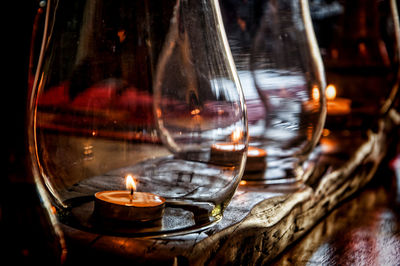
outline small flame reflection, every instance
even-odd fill
[[[320,95],[319,88],[316,86],[314,86],[312,90],[312,97],[314,101],[319,101],[320,99]]]

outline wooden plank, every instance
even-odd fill
[[[137,238],[126,236],[114,236],[97,234],[85,232],[64,224],[62,226],[69,248],[69,254],[67,263],[73,264],[77,262],[134,262],[138,264],[154,264],[158,263],[176,265],[186,264],[197,265],[211,265],[232,264],[243,265],[250,264],[261,265],[270,261],[282,252],[285,248],[307,232],[313,226],[341,202],[365,185],[372,177],[386,153],[390,131],[395,125],[390,118],[380,121],[378,132],[369,131],[362,143],[355,145],[356,140],[360,140],[359,136],[354,137],[353,141],[345,142],[351,146],[343,148],[349,153],[345,160],[334,155],[339,153],[324,152],[318,158],[316,172],[302,185],[293,186],[275,185],[241,185],[226,210],[223,219],[216,225],[202,232],[163,238]]]

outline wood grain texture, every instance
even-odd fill
[[[120,236],[110,236],[84,232],[66,225],[62,225],[69,248],[67,264],[90,262],[102,262],[148,264],[179,265],[219,265],[223,264],[244,265],[262,265],[269,262],[282,252],[286,247],[305,234],[319,221],[330,212],[340,203],[369,182],[386,153],[390,133],[394,126],[393,119],[386,118],[380,122],[377,132],[368,131],[364,139],[356,136],[343,147],[347,156],[343,159],[342,153],[335,153],[323,152],[318,158],[316,170],[302,185],[285,186],[281,185],[241,185],[236,192],[221,221],[211,228],[203,232],[165,238],[136,238]],[[335,145],[341,145],[340,139]]]

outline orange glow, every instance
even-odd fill
[[[246,185],[247,183],[247,181],[243,180],[241,180],[240,183],[240,185]]]
[[[327,86],[326,91],[326,96],[327,100],[334,100],[336,97],[336,87],[332,84],[331,84]]]
[[[122,29],[118,31],[117,34],[119,38],[120,43],[122,43],[126,38],[126,34],[125,30]]]
[[[247,27],[246,25],[246,21],[240,18],[239,19],[238,17],[237,22],[240,28],[243,32],[245,31]]]
[[[360,42],[358,46],[359,52],[362,56],[367,56],[368,52],[367,49],[366,44],[362,42],[361,44]]]
[[[339,51],[336,49],[332,49],[331,51],[331,55],[333,59],[338,59],[339,55]]]
[[[232,133],[231,136],[232,142],[236,143],[240,141],[242,139],[243,135],[243,133],[241,129],[240,128],[236,128]]]
[[[191,115],[198,115],[200,113],[200,109],[197,108],[191,111]]]
[[[131,176],[130,174],[126,176],[126,187],[128,190],[132,190],[135,191],[136,189],[136,184],[132,176],[132,174]]]
[[[309,126],[307,129],[307,139],[310,140],[313,138],[314,134],[313,135],[314,131],[314,127],[313,126]]]
[[[323,128],[322,136],[326,137],[330,135],[330,130],[325,128],[324,130]]]
[[[312,97],[314,101],[319,101],[320,97],[320,95],[319,88],[316,86],[314,86],[312,90]]]
[[[162,114],[162,112],[160,108],[157,108],[156,111],[157,118],[161,118]]]

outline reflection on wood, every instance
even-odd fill
[[[96,261],[131,262],[146,264],[161,263],[179,265],[189,263],[195,265],[215,265],[230,264],[247,265],[251,264],[262,265],[269,262],[282,252],[285,248],[307,232],[320,220],[345,199],[364,186],[372,177],[385,155],[389,141],[390,133],[394,126],[392,121],[388,118],[380,122],[377,134],[369,130],[364,141],[360,144],[355,141],[346,150],[351,154],[343,164],[343,159],[337,158],[341,164],[335,163],[335,154],[329,153],[318,158],[316,174],[312,175],[303,185],[269,186],[260,185],[256,186],[244,185],[240,186],[224,214],[223,218],[216,226],[202,232],[166,238],[148,239],[125,236],[112,236],[83,232],[75,228],[63,225],[70,249],[68,262],[72,264],[76,261],[92,263]]]
[[[356,197],[345,203],[331,213],[316,226],[312,229],[308,235],[302,239],[276,260],[271,265],[323,265],[399,265],[400,261],[399,252],[400,245],[399,218],[394,204],[395,198],[399,194],[396,187],[396,183],[394,173],[385,172],[382,168],[371,183]]]

